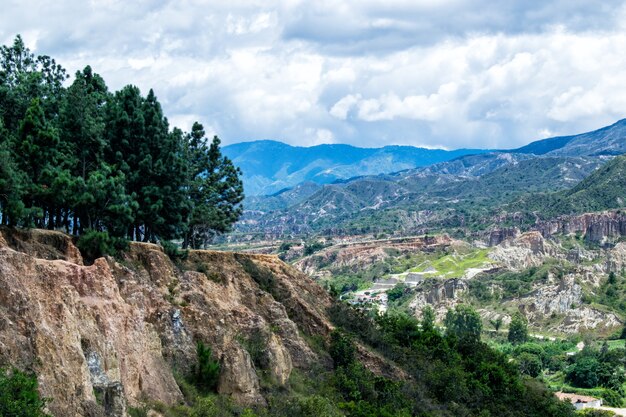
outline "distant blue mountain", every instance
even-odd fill
[[[476,149],[462,149],[450,151],[439,149],[429,149],[407,146],[388,146],[380,148],[361,148],[343,144],[333,145],[320,145],[309,147],[301,147],[291,146],[277,141],[261,140],[262,141],[246,142],[225,146],[222,150],[243,172],[244,188],[247,196],[274,194],[279,191],[307,181],[319,184],[326,184],[359,176],[383,174],[425,166],[454,159],[466,155],[484,153],[489,151]]]

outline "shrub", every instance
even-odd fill
[[[446,327],[446,333],[457,337],[461,340],[468,342],[475,342],[479,341],[482,330],[482,321],[478,313],[474,309],[469,306],[463,305],[457,305],[454,310],[448,310],[444,323]]]
[[[212,358],[212,352],[210,347],[205,346],[203,342],[199,341],[196,346],[197,359],[198,361],[194,371],[194,382],[197,387],[205,391],[216,391],[218,381],[220,373],[220,363]]]
[[[266,353],[269,341],[269,337],[261,329],[255,329],[246,337],[239,336],[237,340],[248,353],[256,368],[261,369],[267,368],[268,362]]]
[[[31,374],[24,373],[16,369],[9,371],[0,368],[0,416],[23,417],[49,417],[43,410],[47,401],[39,397],[37,378]]]
[[[175,243],[168,241],[164,240],[160,242],[165,254],[174,262],[181,261],[187,259],[189,251],[185,250],[181,250]]]
[[[584,409],[577,412],[577,416],[584,417],[611,417],[615,416],[615,413],[611,411],[607,410],[595,409]]]
[[[608,406],[615,407],[619,408],[623,406],[623,398],[619,393],[614,390],[609,389],[605,389],[602,395],[603,403]]]
[[[510,343],[516,344],[523,343],[528,340],[528,327],[526,319],[517,311],[513,316],[509,328],[508,339]]]
[[[540,358],[536,355],[526,352],[522,352],[518,358],[519,368],[521,373],[533,377],[538,377],[542,370],[542,363]]]
[[[594,357],[581,357],[571,366],[567,369],[566,381],[571,383],[573,386],[583,388],[591,388],[595,387],[599,384],[598,371],[599,365],[598,360]]]
[[[336,330],[331,333],[331,338],[329,352],[330,355],[333,360],[334,367],[338,368],[343,366],[347,366],[355,361],[356,353],[356,349],[352,341],[349,337]]]
[[[244,255],[235,254],[235,258],[240,264],[248,275],[258,284],[261,289],[271,294],[276,298],[277,294],[276,289],[275,277],[272,271],[265,267],[261,267],[254,263],[248,256]]]
[[[86,262],[91,264],[97,259],[106,255],[113,256],[117,256],[119,252],[127,250],[129,242],[121,238],[112,237],[106,232],[101,232],[93,230],[90,230],[80,236],[77,242],[77,246]]]
[[[308,256],[324,248],[324,247],[323,243],[319,242],[311,242],[313,243],[309,243],[305,244],[304,249],[304,256]]]

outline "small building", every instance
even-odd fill
[[[581,410],[587,408],[598,408],[602,406],[604,400],[582,395],[560,392],[554,394],[562,401],[570,401],[577,410]]]

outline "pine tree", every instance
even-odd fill
[[[241,204],[244,198],[242,182],[239,177],[241,173],[228,158],[222,155],[219,147],[220,139],[215,136],[209,146],[206,141],[203,126],[196,122],[187,138],[186,154],[189,165],[189,196],[192,206],[189,220],[188,231],[184,243],[184,247],[200,248],[205,245],[217,234],[229,231],[231,226],[239,217],[243,210]]]
[[[38,227],[53,226],[53,217],[60,201],[58,194],[63,184],[58,181],[59,177],[62,173],[58,133],[47,121],[39,99],[35,98],[27,110],[26,115],[20,125],[17,142],[18,167],[25,173],[28,179],[25,191],[25,202],[29,216],[28,224],[33,224]]]
[[[0,218],[0,224],[7,225],[15,225],[20,221],[24,212],[24,206],[22,199],[24,191],[24,175],[18,168],[11,151],[10,142],[7,131],[4,127],[0,118]]]
[[[77,72],[71,87],[64,89],[65,70],[48,56],[34,56],[18,35],[11,46],[0,46],[0,220],[2,224],[56,228],[62,227],[79,235],[89,229],[131,239],[153,241],[184,237],[185,246],[204,246],[215,234],[227,232],[242,212],[243,190],[238,169],[221,153],[217,136],[208,144],[201,125],[196,124],[189,135],[178,129],[171,130],[153,90],[144,98],[138,88],[130,85],[112,95],[108,91],[104,80],[88,66]]]
[[[73,219],[73,232],[78,235],[86,228],[93,228],[94,218],[90,210],[98,199],[89,195],[87,188],[87,179],[102,167],[106,142],[104,138],[105,116],[105,105],[109,97],[105,81],[88,66],[82,71],[76,72],[76,78],[65,94],[60,111],[60,136],[66,150],[66,163],[71,169],[71,176],[66,183],[71,192],[66,202],[69,207],[65,211],[64,222],[68,230],[70,212]]]

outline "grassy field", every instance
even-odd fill
[[[424,273],[428,276],[442,276],[448,278],[458,278],[463,276],[467,270],[474,268],[483,268],[487,267],[493,263],[488,257],[489,249],[475,249],[465,253],[455,253],[446,255],[440,258],[430,261],[425,262],[411,269],[410,272],[423,272],[432,267],[437,271]]]

